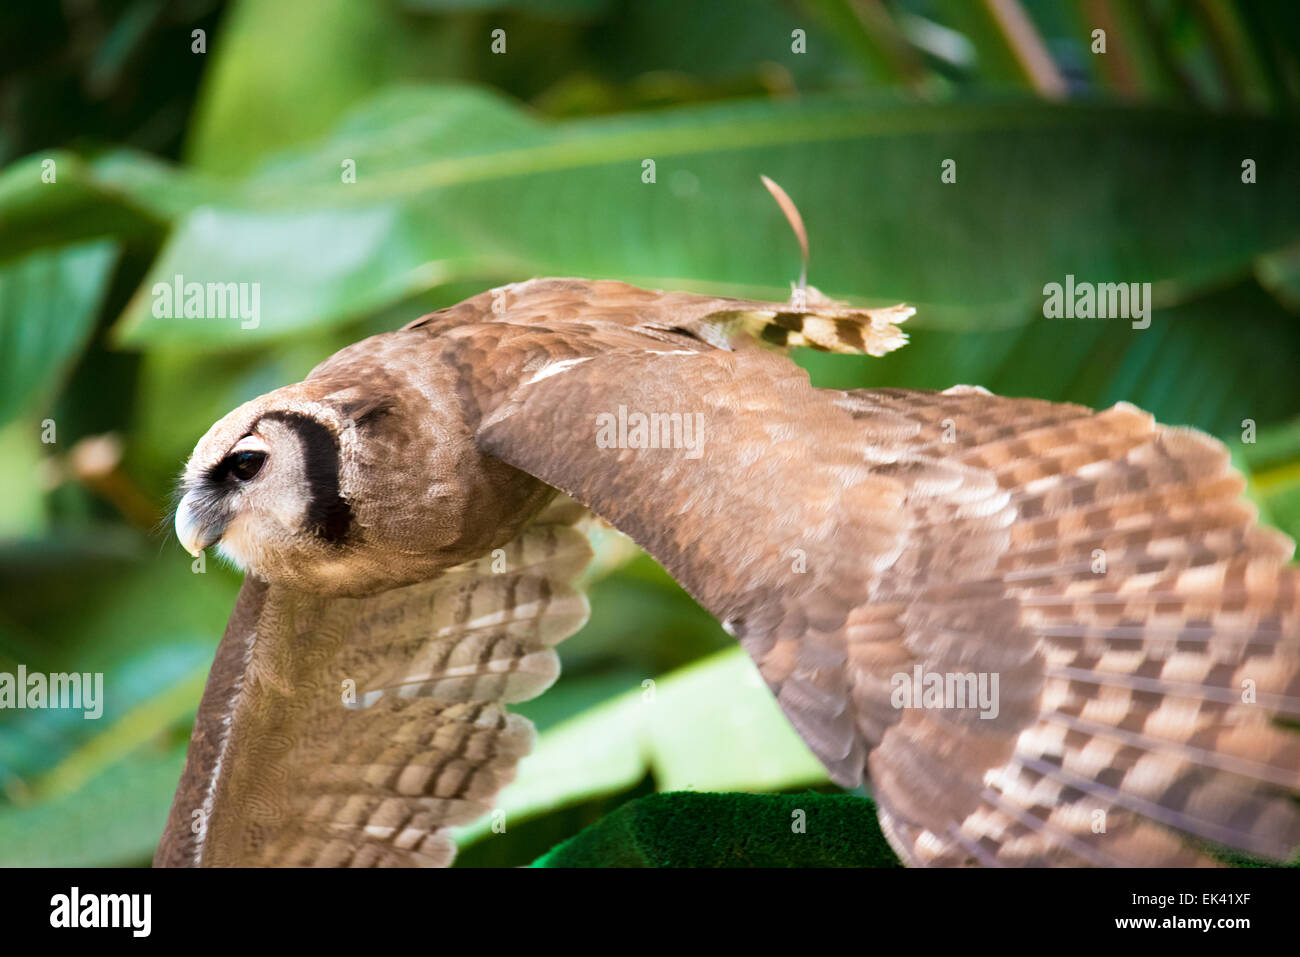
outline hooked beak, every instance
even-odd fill
[[[215,527],[203,520],[196,491],[186,492],[177,508],[175,519],[175,529],[177,537],[184,548],[196,558],[206,548],[220,539],[224,529]]]

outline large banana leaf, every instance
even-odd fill
[[[0,426],[41,398],[49,399],[55,393],[72,362],[78,357],[90,337],[116,255],[114,243],[102,240],[39,251],[0,268]]]
[[[786,294],[785,283],[797,273],[797,249],[778,210],[757,183],[760,172],[778,179],[798,202],[813,238],[812,281],[831,295],[917,303],[918,322],[971,328],[1016,325],[1042,312],[1043,286],[1053,281],[1150,282],[1163,304],[1248,273],[1254,259],[1300,238],[1300,208],[1290,201],[1300,134],[1279,121],[1112,106],[997,104],[925,105],[853,98],[744,102],[555,124],[533,119],[505,100],[462,87],[412,87],[385,92],[350,115],[330,137],[268,160],[237,189],[178,218],[174,233],[120,320],[119,341],[137,346],[183,343],[239,347],[361,316],[413,293],[461,278],[516,279],[542,274],[612,276],[654,285]],[[173,284],[179,275],[185,282],[258,283],[261,313],[257,329],[232,318],[160,318],[154,314],[154,284]],[[1242,183],[1243,160],[1256,163],[1258,182]],[[944,161],[955,161],[956,183],[941,181]]]

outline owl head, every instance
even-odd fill
[[[215,545],[223,558],[269,582],[318,593],[361,595],[426,579],[444,568],[478,556],[505,541],[546,502],[551,490],[530,477],[480,453],[452,389],[419,388],[363,361],[348,362],[347,349],[302,382],[269,393],[239,406],[212,426],[197,445],[182,474],[174,525],[178,539],[192,555]],[[426,367],[423,385],[438,385],[438,376]]]

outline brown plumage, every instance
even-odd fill
[[[557,673],[552,645],[581,626],[585,607],[570,585],[586,556],[569,497],[633,537],[742,642],[796,729],[840,784],[869,781],[892,847],[911,864],[1189,864],[1210,862],[1206,842],[1285,859],[1300,847],[1300,737],[1276,719],[1300,718],[1300,599],[1289,538],[1257,526],[1222,446],[1194,430],[1166,428],[1127,404],[1099,412],[960,386],[943,392],[814,390],[801,370],[767,343],[882,354],[905,341],[897,325],[911,310],[852,310],[810,292],[800,307],[646,291],[617,283],[544,278],[491,291],[340,351],[301,383],[256,399],[213,426],[188,464],[177,532],[191,549],[218,542],[249,572],[206,692],[157,864],[440,864],[452,857],[445,829],[486,812],[529,744],[532,729],[500,706],[539,693]],[[997,681],[995,707],[898,697],[911,679]]]

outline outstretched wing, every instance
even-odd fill
[[[585,536],[571,525],[584,510],[558,501],[499,552],[448,570],[433,580],[363,598],[327,598],[247,579],[218,650],[200,708],[186,766],[155,861],[158,866],[389,866],[449,864],[456,850],[446,831],[488,813],[496,793],[513,778],[518,760],[532,748],[533,726],[503,705],[535,697],[559,675],[554,645],[580,628],[587,616],[587,601],[571,584],[591,556]]]
[[[635,539],[734,633],[753,657],[784,711],[837,781],[852,786],[869,773],[891,843],[908,863],[1133,864],[1202,862],[1204,840],[1282,859],[1300,847],[1300,739],[1277,719],[1300,717],[1300,601],[1290,539],[1258,527],[1221,445],[1195,431],[1160,427],[1139,410],[1122,404],[1104,412],[959,388],[943,393],[816,390],[788,359],[744,340],[727,344],[738,314],[754,329],[839,328],[862,319],[814,302],[812,323],[792,310],[548,279],[514,287],[490,316],[475,300],[412,324],[452,338],[468,363],[494,349],[497,373],[473,378],[469,390],[484,412],[478,439],[485,451],[567,492]],[[899,696],[935,676],[945,690],[995,688],[988,704]]]
[[[899,391],[851,392],[839,401],[861,422],[895,414],[917,424],[912,449],[994,477],[999,503],[997,549],[983,567],[954,576],[948,554],[964,547],[971,521],[955,517],[947,501],[922,506],[913,541],[876,598],[899,603],[904,645],[928,673],[1000,671],[1003,708],[1012,707],[1009,726],[942,709],[907,709],[873,749],[867,763],[892,843],[909,862],[952,864],[1192,864],[1205,860],[1198,843],[1210,841],[1277,858],[1290,857],[1300,843],[1300,819],[1293,796],[1300,788],[1300,737],[1275,722],[1300,715],[1300,601],[1290,539],[1260,527],[1220,444],[1193,430],[1161,428],[1146,414],[1124,404],[1102,412],[962,390],[938,395]]]

